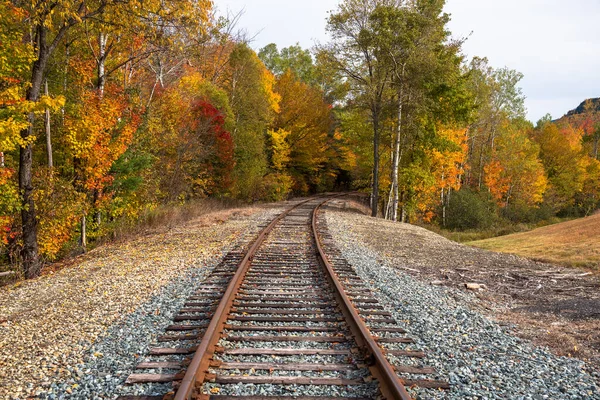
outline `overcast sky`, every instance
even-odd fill
[[[521,83],[526,99],[529,119],[534,122],[547,113],[558,118],[587,98],[600,96],[600,1],[596,0],[472,0],[447,0],[446,11],[452,15],[450,29],[455,37],[469,37],[463,48],[467,57],[478,56],[487,57],[494,68],[506,67],[522,72],[525,76]],[[327,12],[336,8],[337,0],[215,0],[216,5],[221,14],[246,10],[238,26],[247,30],[250,36],[256,35],[251,47],[258,49],[269,43],[275,43],[281,48],[300,42],[301,47],[310,48],[317,42],[327,42],[325,24]]]

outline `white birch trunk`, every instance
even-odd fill
[[[390,208],[389,216],[391,220],[396,221],[398,220],[399,190],[399,166],[401,155],[400,147],[402,135],[403,100],[404,95],[403,90],[403,79],[405,70],[405,66],[403,64],[401,76],[399,76],[398,103],[398,107],[397,126],[394,147],[392,166],[392,183],[390,191],[391,204],[387,206]]]
[[[53,153],[52,149],[51,130],[50,112],[49,108],[45,108],[45,124],[46,140],[47,150],[48,168],[53,169]],[[46,97],[49,95],[48,88],[48,83],[46,78],[44,85],[44,89]]]
[[[87,249],[87,245],[86,226],[86,216],[85,213],[82,217],[81,222],[81,232],[80,245],[83,252],[85,253]]]
[[[105,63],[107,55],[106,51],[106,47],[108,36],[108,34],[101,32],[99,35],[99,50],[97,63],[98,71],[98,77],[97,88],[100,96],[102,97],[104,93],[106,77],[105,72]]]

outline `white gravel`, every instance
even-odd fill
[[[446,379],[452,386],[452,390],[444,392],[420,389],[413,392],[419,399],[560,399],[587,400],[600,399],[600,389],[594,376],[587,372],[585,363],[575,359],[555,356],[545,348],[541,348],[511,335],[500,326],[469,308],[469,302],[465,300],[465,294],[450,288],[442,288],[422,282],[398,270],[384,255],[367,246],[352,229],[352,219],[369,217],[329,210],[325,214],[329,229],[340,251],[368,284],[377,298],[393,315],[416,341],[415,346],[426,352],[425,363],[437,369],[439,375],[434,378]],[[392,359],[391,362],[409,362],[405,359]]]

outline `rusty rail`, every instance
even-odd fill
[[[381,394],[387,399],[402,400],[410,400],[411,396],[406,390],[403,383],[379,346],[359,312],[346,292],[334,267],[327,258],[317,225],[317,219],[320,208],[329,201],[344,194],[337,194],[321,200],[311,212],[309,222],[312,228],[312,240],[317,250],[316,255],[333,290],[333,295],[358,347],[367,363],[371,374],[378,381]],[[209,372],[213,356],[218,350],[217,345],[226,326],[228,318],[234,306],[234,301],[239,290],[243,285],[253,259],[268,235],[278,223],[292,211],[310,201],[320,200],[312,198],[298,203],[284,211],[264,228],[252,244],[239,264],[210,320],[199,345],[194,348],[195,353],[180,383],[177,391],[172,398],[176,400],[187,400],[195,398],[205,399],[209,397],[201,393],[203,383],[211,379]],[[170,376],[168,380],[179,380]]]
[[[203,383],[209,367],[210,359],[213,355],[228,316],[229,311],[232,307],[236,293],[242,284],[245,276],[250,266],[250,261],[268,234],[274,228],[277,223],[293,210],[311,200],[307,199],[287,209],[276,218],[261,232],[248,251],[245,257],[240,263],[237,271],[228,286],[212,318],[188,368],[175,395],[174,400],[188,400],[192,398],[196,395],[195,390]]]
[[[320,260],[327,271],[327,275],[332,285],[335,289],[335,294],[341,309],[358,345],[367,353],[368,357],[371,361],[369,368],[374,377],[379,380],[381,393],[388,399],[403,400],[411,400],[411,397],[398,377],[394,369],[390,364],[349,298],[346,294],[344,289],[332,265],[326,257],[317,227],[317,219],[319,208],[332,199],[327,199],[321,203],[313,210],[312,221],[312,228]]]

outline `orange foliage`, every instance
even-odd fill
[[[275,88],[276,92],[281,95],[280,110],[275,119],[275,127],[290,133],[285,138],[291,150],[289,166],[295,179],[295,191],[300,192],[307,192],[310,186],[319,185],[321,178],[318,174],[332,155],[328,133],[331,127],[331,109],[324,99],[321,91],[300,81],[290,70],[278,78]]]
[[[529,206],[534,206],[542,202],[547,186],[547,181],[543,167],[538,157],[539,148],[527,137],[525,132],[506,125],[506,132],[498,138],[497,145],[492,154],[492,159],[485,167],[485,183],[493,198],[502,206],[506,206],[513,201]]]
[[[141,121],[139,113],[131,109],[126,97],[119,89],[113,86],[108,86],[105,91],[104,96],[100,97],[96,91],[83,91],[81,103],[77,106],[74,114],[65,119],[66,143],[73,157],[78,161],[75,167],[79,186],[87,190],[101,190],[113,181],[108,174],[113,164],[127,149]]]
[[[432,179],[422,181],[423,185],[419,191],[421,194],[416,206],[422,220],[429,223],[436,215],[435,211],[444,200],[448,192],[452,190],[459,190],[461,186],[461,176],[464,174],[468,148],[467,141],[466,129],[441,128],[437,130],[438,138],[446,145],[427,150],[426,153],[430,162],[429,171]]]

